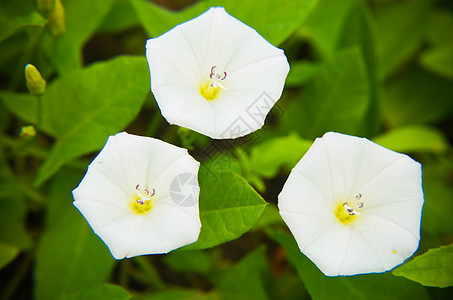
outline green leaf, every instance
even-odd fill
[[[440,237],[445,235],[449,236],[453,235],[453,219],[451,216],[451,211],[453,211],[453,190],[451,187],[451,166],[453,163],[452,159],[444,160],[435,159],[429,160],[425,158],[423,161],[423,188],[425,196],[425,200],[422,217],[422,231]]]
[[[217,285],[220,299],[242,300],[257,299],[268,299],[262,282],[261,275],[267,263],[265,255],[265,247],[261,246],[248,254],[237,264],[230,269],[223,272],[223,274]]]
[[[252,148],[250,156],[250,171],[259,176],[270,178],[274,177],[281,167],[285,167],[285,170],[290,170],[295,166],[312,144],[312,141],[299,138],[296,134],[290,134],[289,136],[269,139],[258,145]]]
[[[212,262],[210,258],[206,253],[202,251],[193,250],[191,251],[177,251],[171,252],[164,256],[163,258],[167,265],[177,272],[196,272],[202,274],[206,274],[210,270],[212,266]]]
[[[39,243],[36,256],[35,279],[35,299],[58,299],[61,295],[86,289],[97,283],[104,283],[109,276],[115,261],[109,253],[107,248],[93,232],[83,217],[72,204],[71,190],[76,187],[81,178],[70,173],[61,171],[52,183],[49,198],[49,213],[46,223],[46,229]]]
[[[355,0],[347,15],[339,42],[338,49],[357,47],[360,51],[364,60],[367,77],[369,84],[369,104],[367,113],[362,125],[362,135],[375,135],[380,129],[381,115],[380,117],[379,97],[381,88],[381,84],[378,78],[379,67],[377,50],[378,46],[376,24],[368,6],[364,0]]]
[[[19,118],[24,121],[28,123],[36,124],[37,120],[38,102],[38,98],[29,94],[18,93],[9,91],[2,91],[0,94],[0,98],[7,109],[14,114]]]
[[[427,123],[438,122],[447,116],[453,109],[453,86],[449,80],[436,76],[417,67],[412,67],[406,74],[391,82],[388,86],[386,97],[382,97],[382,106],[384,119],[389,127],[398,127],[404,125],[418,123]]]
[[[307,81],[312,78],[312,77],[315,73],[317,69],[317,65],[311,62],[307,61],[299,61],[291,64],[291,68],[287,78],[286,77],[285,85],[286,87],[290,87],[297,86],[301,85]]]
[[[446,78],[453,79],[453,43],[451,44],[441,45],[426,51],[421,55],[420,60],[421,63],[426,69]]]
[[[429,250],[425,253],[414,258],[414,259],[395,269],[392,273],[397,276],[402,276],[426,286],[443,287],[453,286],[453,245],[446,246]]]
[[[293,237],[290,235],[281,231],[271,232],[271,237],[281,244],[285,251],[291,265],[294,266],[313,300],[327,299],[332,300],[339,299],[343,300],[348,299],[393,299],[397,300],[402,299],[431,299],[425,289],[419,285],[404,279],[395,277],[388,273],[384,274],[373,274],[350,276],[328,277],[321,273],[311,261],[301,253]]]
[[[113,0],[91,1],[93,0],[65,0],[63,4],[65,11],[66,30],[61,36],[57,37],[54,49],[51,58],[60,74],[69,73],[82,67],[82,49],[84,45],[94,33],[108,12],[113,3]]]
[[[0,270],[7,265],[12,261],[15,259],[19,252],[19,248],[18,248],[14,246],[4,244],[0,244]]]
[[[444,9],[440,8],[430,10],[430,14],[428,22],[425,33],[431,45],[441,45],[446,44],[453,43],[453,13],[449,10]]]
[[[386,78],[392,74],[410,59],[421,45],[423,35],[429,15],[430,0],[406,0],[402,1],[393,2],[377,12],[376,19],[379,30],[379,39],[381,46],[380,56],[381,66],[381,78]]]
[[[128,300],[132,298],[132,297],[126,290],[119,286],[104,283],[102,284],[97,284],[87,289],[84,289],[80,291],[68,294],[65,294],[57,298],[59,300],[88,300],[97,299],[120,300]]]
[[[196,290],[192,289],[182,289],[174,288],[170,290],[159,291],[149,296],[133,298],[139,300],[202,300],[204,299],[209,300],[214,299],[201,291]]]
[[[312,10],[316,4],[317,0],[281,0],[277,2],[270,0],[262,0],[258,6],[255,0],[234,0],[202,1],[186,9],[179,12],[173,12],[146,1],[142,0],[131,0],[134,7],[147,33],[152,37],[156,37],[164,33],[179,24],[196,17],[212,7],[217,6],[225,7],[226,11],[233,16],[253,28],[273,45],[278,45],[289,37],[301,24]]]
[[[279,224],[283,225],[284,224],[280,214],[278,208],[275,204],[271,203],[269,203],[263,213],[261,217],[253,229],[254,230],[266,229],[268,227],[275,224]]]
[[[26,205],[24,192],[26,188],[22,183],[12,178],[2,178],[0,185],[0,243],[5,244],[23,249],[29,248],[31,244],[31,240],[30,238],[25,230]]]
[[[313,11],[307,19],[306,23],[303,28],[307,33],[310,40],[316,49],[321,55],[323,57],[328,59],[335,55],[335,53],[338,49],[338,46],[347,17],[351,9],[355,2],[355,0],[332,1],[326,0],[319,0],[319,2],[313,10]]]
[[[441,153],[446,151],[449,147],[448,142],[443,133],[434,127],[423,125],[410,125],[396,128],[374,138],[373,141],[382,146],[398,152],[408,153],[425,152],[430,152]]]
[[[361,53],[357,48],[351,48],[338,53],[333,59],[319,66],[318,70],[310,82],[308,82],[301,96],[290,104],[282,121],[283,128],[292,128],[297,129],[299,134],[305,138],[312,139],[318,136],[322,136],[326,131],[336,131],[349,134],[357,134],[360,130],[361,125],[363,121],[369,105],[369,86],[365,67]]]
[[[20,5],[18,5],[17,0],[2,0],[0,4],[0,42],[7,38],[20,28],[27,26],[36,26],[43,27],[46,21],[36,10],[35,4],[31,1],[21,1]]]
[[[78,156],[102,148],[108,136],[119,132],[136,117],[149,90],[149,73],[145,57],[121,56],[111,60],[94,64],[87,68],[70,73],[55,80],[48,88],[46,94],[42,97],[43,121],[42,127],[49,132],[53,132],[58,139],[46,161],[40,169],[35,184],[40,184],[50,177],[65,163]]]
[[[140,26],[140,22],[136,13],[132,5],[130,0],[115,0],[113,5],[108,13],[99,27],[99,31],[108,32],[115,32],[123,30],[136,26]]]
[[[182,249],[202,249],[215,246],[237,238],[251,229],[258,220],[265,208],[266,203],[262,198],[243,178],[236,174],[229,171],[217,172],[202,166],[199,172],[200,196],[200,216],[202,227],[198,241]]]

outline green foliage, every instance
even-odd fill
[[[72,204],[72,197],[69,191],[77,186],[80,177],[62,171],[53,182],[49,196],[48,215],[46,222],[46,232],[42,237],[37,248],[35,273],[36,279],[36,288],[35,293],[36,299],[56,299],[60,296],[88,288],[94,284],[103,282],[108,278],[114,263],[107,249],[93,233],[91,229]],[[90,293],[99,294],[103,290],[95,289],[91,291],[82,292],[81,297],[89,298]],[[76,295],[68,295],[69,299],[77,298]]]
[[[45,24],[46,20],[37,12],[32,2],[30,1],[23,1],[22,5],[17,5],[17,1],[13,0],[4,0],[0,5],[0,42],[13,34],[22,28],[32,26],[37,26],[41,27]]]
[[[242,178],[237,174],[227,171],[216,172],[215,170],[202,167],[199,172],[200,196],[200,217],[202,224],[201,232],[197,242],[184,247],[184,249],[202,249],[215,246],[237,238],[246,232],[250,230],[260,217],[266,205],[266,203],[258,193]]]
[[[393,275],[402,276],[425,285],[429,286],[444,287],[453,286],[453,245],[450,245],[434,249],[431,249],[426,253],[416,257],[409,262],[399,267],[393,271]]]
[[[248,25],[255,29],[272,44],[277,45],[284,41],[303,22],[315,5],[318,0],[280,0],[276,6],[274,1],[270,0],[261,1],[259,5],[254,0],[228,0],[202,1],[180,12],[172,12],[144,0],[131,0],[143,25],[150,37],[157,37],[177,25],[193,18],[204,12],[211,7],[218,6],[225,7],[226,11]],[[155,18],[149,18],[151,14]]]
[[[58,16],[59,34],[55,31],[52,11],[39,11],[36,0],[1,0],[0,8],[0,299],[225,299],[452,299],[452,290],[437,288],[453,286],[452,246],[453,234],[453,159],[451,146],[453,139],[453,7],[447,0],[404,0],[400,1],[330,0],[172,0],[168,1],[128,0],[61,0],[64,12]],[[301,252],[290,235],[281,231],[286,228],[278,210],[278,195],[289,173],[317,138],[329,131],[363,136],[387,148],[409,155],[423,165],[424,203],[419,254],[391,272],[345,277],[326,277]],[[271,43],[283,49],[290,63],[290,70],[282,97],[276,104],[261,130],[236,140],[214,140],[188,129],[167,124],[150,92],[150,79],[144,46],[148,37],[156,37],[204,12],[211,6],[223,6],[228,13],[253,28]],[[108,137],[122,131],[154,137],[187,149],[202,164],[199,172],[201,233],[197,242],[164,255],[141,256],[119,262],[114,260],[103,243],[72,204],[71,191],[76,187]],[[25,84],[24,66],[34,64],[47,82],[47,91],[41,96],[30,95]],[[32,126],[37,135],[20,135],[24,126]]]
[[[127,300],[131,299],[131,295],[125,290],[121,287],[109,284],[98,284],[86,289],[82,290],[74,293],[66,294],[58,298],[58,300],[85,300],[98,299],[121,300]]]
[[[373,141],[382,146],[398,152],[403,152],[407,153],[416,152],[439,152],[437,153],[445,152],[449,147],[448,142],[444,135],[438,130],[432,127],[423,125],[407,125],[409,126],[399,127],[374,138]]]
[[[428,293],[420,286],[409,281],[395,278],[389,274],[379,274],[352,276],[328,277],[324,276],[309,259],[301,253],[293,237],[281,231],[271,232],[271,237],[275,239],[280,243],[287,253],[289,262],[297,271],[313,300],[324,299],[416,299],[430,299]]]
[[[14,260],[14,259],[17,255],[19,253],[19,249],[17,247],[3,244],[0,244],[0,270],[9,263]]]
[[[351,48],[343,51],[335,55],[332,59],[320,66],[315,74],[307,84],[300,98],[296,99],[289,108],[285,119],[282,120],[282,124],[287,128],[297,129],[299,133],[302,137],[312,139],[318,136],[322,136],[326,131],[336,131],[351,134],[356,134],[360,132],[360,126],[364,120],[365,114],[368,108],[369,102],[369,84],[362,55],[357,48]]]

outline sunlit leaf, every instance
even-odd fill
[[[250,230],[260,217],[267,203],[261,197],[243,178],[236,174],[229,171],[224,171],[218,172],[201,167],[199,173],[200,195],[200,215],[202,226],[201,232],[198,241],[182,249],[200,249],[212,247],[240,237],[241,235]]]
[[[156,37],[164,33],[180,23],[187,21],[197,16],[206,11],[209,7],[218,6],[225,7],[226,11],[233,16],[248,25],[252,27],[272,44],[278,45],[291,35],[304,20],[315,6],[317,0],[282,0],[277,2],[270,0],[263,0],[257,5],[256,1],[250,0],[228,0],[202,1],[180,12],[173,12],[146,1],[142,0],[131,0],[132,3],[147,33],[152,37]]]
[[[398,276],[402,276],[427,286],[444,287],[453,286],[453,245],[450,245],[434,249],[431,249],[427,252],[414,258],[414,259],[395,269],[392,273]]]
[[[373,141],[382,146],[398,152],[410,153],[417,152],[445,152],[449,147],[446,137],[438,130],[436,128],[424,125],[410,125],[402,127],[398,127],[374,138]]]
[[[275,231],[271,233],[271,237],[278,241],[286,251],[289,262],[297,271],[313,300],[326,299],[332,300],[339,299],[396,299],[431,299],[424,288],[419,285],[403,279],[393,276],[389,273],[383,274],[372,274],[353,276],[328,277],[321,273],[311,261],[301,253],[293,237],[290,235],[281,231]]]
[[[292,134],[285,137],[270,139],[252,148],[250,156],[250,168],[252,172],[259,176],[270,178],[274,177],[281,167],[283,167],[288,171],[292,169],[302,157],[312,144],[312,141],[299,138],[296,134]]]

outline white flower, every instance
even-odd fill
[[[194,19],[177,26],[161,36],[147,41],[146,50],[151,76],[151,89],[163,115],[169,123],[183,126],[214,138],[234,138],[245,135],[262,127],[267,114],[281,95],[289,67],[287,60],[282,50],[275,47],[269,43],[253,29],[231,16],[221,7],[215,7]]]
[[[77,188],[73,191],[74,205],[83,215],[93,230],[105,243],[115,259],[127,258],[139,255],[165,253],[196,241],[199,235],[201,225],[199,217],[198,202],[199,189],[197,179],[199,163],[192,158],[186,150],[156,139],[128,134],[124,132],[109,137],[103,149],[90,165],[86,174]]]
[[[421,212],[424,201],[422,188],[421,165],[407,156],[384,148],[366,139],[335,133],[326,133],[322,138],[316,139],[313,145],[292,171],[279,196],[279,207],[281,215],[293,234],[301,251],[327,276],[350,275],[387,271],[402,263],[416,251],[419,245],[420,233]]]

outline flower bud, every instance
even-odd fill
[[[36,130],[34,126],[30,125],[28,126],[23,126],[21,129],[21,131],[20,136],[26,138],[30,138],[35,136],[36,134]]]
[[[25,73],[26,83],[29,90],[32,95],[43,95],[46,89],[46,82],[43,78],[40,73],[34,65],[28,64],[25,67]]]
[[[52,33],[54,36],[58,36],[62,34],[66,31],[65,17],[65,13],[64,8],[61,2],[61,0],[55,0],[55,4],[53,10],[49,16],[49,21],[51,28]]]

